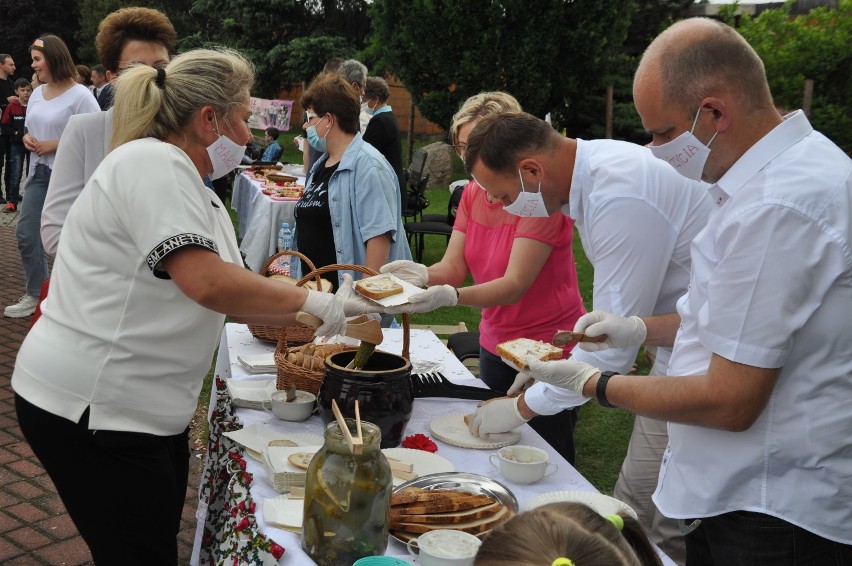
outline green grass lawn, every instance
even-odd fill
[[[593,400],[581,407],[579,420],[575,433],[577,449],[577,469],[602,492],[610,494],[617,479],[632,428],[633,416],[622,409],[603,409]],[[434,325],[455,324],[463,320],[470,331],[477,331],[482,311],[473,307],[458,306],[439,309],[430,313],[411,315],[412,324],[430,324]],[[593,270],[584,253],[579,239],[575,232],[574,251],[581,294],[587,308],[591,308]],[[423,263],[430,265],[439,261],[443,256],[447,242],[447,237],[426,235]],[[449,197],[448,187],[434,187],[426,192],[430,203],[427,213],[446,213]],[[299,133],[296,129],[281,134],[278,141],[284,150],[282,161],[292,163],[301,163],[302,157],[292,140]],[[454,158],[453,179],[465,178],[463,167],[459,159]],[[649,369],[641,352],[637,362],[640,373],[646,373]],[[200,398],[204,404],[209,398],[209,378]],[[228,207],[229,211],[236,227],[235,213]],[[420,142],[415,144],[415,150],[426,143]],[[465,285],[473,284],[469,276]]]

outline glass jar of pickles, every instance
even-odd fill
[[[390,467],[380,448],[381,432],[375,424],[362,421],[363,450],[359,455],[352,452],[337,421],[327,424],[324,437],[324,445],[311,461],[307,471],[302,534],[302,548],[320,566],[351,564],[359,558],[384,554],[387,546],[392,478]],[[345,419],[352,436],[357,436],[355,420]]]

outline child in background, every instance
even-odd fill
[[[10,137],[10,181],[7,190],[7,204],[2,212],[7,213],[16,212],[20,197],[20,183],[24,166],[24,162],[28,154],[23,142],[26,107],[32,91],[31,83],[26,79],[17,79],[14,84],[18,100],[13,100],[6,108],[0,120],[2,126],[3,134]]]
[[[605,564],[609,566],[663,566],[661,561],[638,521],[629,515],[611,515],[604,517],[585,504],[568,502],[548,504],[520,514],[491,531],[484,540],[475,558],[474,566],[583,566],[595,564]]]
[[[282,154],[283,150],[277,141],[281,131],[274,127],[268,127],[265,132],[265,140],[268,144],[262,156],[261,161],[266,162],[277,162]]]

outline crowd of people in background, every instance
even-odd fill
[[[473,435],[508,432],[528,422],[572,464],[577,408],[593,396],[604,407],[620,406],[637,414],[615,494],[636,509],[638,517],[600,516],[583,505],[555,504],[513,518],[485,539],[475,563],[580,566],[590,562],[659,565],[652,541],[678,563],[693,566],[833,565],[852,564],[848,398],[852,392],[848,307],[852,298],[849,212],[852,208],[852,160],[812,127],[801,111],[782,116],[773,105],[761,59],[735,30],[714,20],[694,19],[677,23],[656,37],[640,61],[634,84],[634,103],[652,140],[647,147],[620,141],[571,139],[529,113],[507,92],[484,92],[465,101],[451,122],[450,139],[471,178],[463,190],[446,254],[431,267],[413,262],[401,215],[406,185],[400,134],[386,81],[355,59],[331,58],[301,95],[305,192],[296,206],[295,247],[319,266],[361,264],[424,288],[401,307],[382,308],[352,293],[352,273],[328,273],[335,295],[275,283],[244,268],[221,186],[240,162],[281,160],[280,129],[266,128],[262,154],[246,157],[255,140],[248,125],[254,68],[241,54],[222,48],[175,53],[175,30],[163,12],[125,7],[102,20],[96,40],[98,65],[76,64],[61,37],[43,33],[29,47],[33,79],[18,78],[12,56],[0,53],[0,172],[3,212],[19,212],[16,234],[26,285],[23,297],[4,311],[5,317],[37,316],[17,358],[12,380],[19,423],[97,561],[133,564],[126,551],[144,530],[148,548],[144,560],[176,564],[176,536],[186,491],[188,426],[226,314],[236,321],[287,326],[301,309],[323,320],[318,336],[336,336],[351,316],[378,313],[386,326],[399,313],[422,313],[461,304],[482,308],[480,364],[482,381],[507,395],[478,407],[468,420]],[[573,328],[605,341],[582,345],[559,361],[528,360],[529,371],[519,373],[496,355],[496,343],[516,337],[549,340],[557,329]],[[585,313],[571,247],[575,230],[594,269],[593,312]],[[104,524],[101,511],[128,480],[140,487],[129,497],[134,516]],[[642,344],[657,352],[651,376],[628,375]],[[54,278],[49,278],[47,255],[55,257]],[[84,457],[85,468],[66,465]]]

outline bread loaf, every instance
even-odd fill
[[[496,353],[507,360],[518,368],[523,371],[529,371],[526,361],[527,355],[531,354],[542,361],[557,360],[562,358],[563,353],[562,349],[547,343],[541,341],[524,338],[520,338],[496,344]]]
[[[394,281],[388,276],[376,276],[360,280],[355,283],[355,290],[364,296],[376,300],[386,297],[403,293],[403,287]]]

